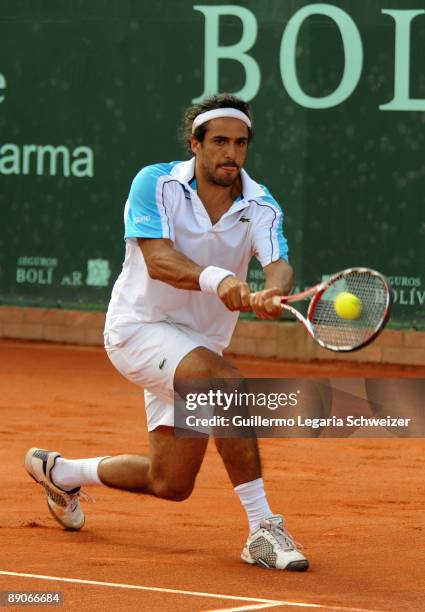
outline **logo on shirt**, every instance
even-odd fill
[[[166,362],[166,358],[163,358],[159,364],[159,366],[158,366],[161,371],[163,369]]]
[[[151,217],[148,215],[140,215],[135,217],[135,222],[138,223],[148,223],[151,221]]]
[[[241,222],[247,223],[250,222],[250,218],[244,217],[246,216],[241,216],[239,220]]]

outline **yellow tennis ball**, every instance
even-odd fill
[[[337,295],[334,301],[334,308],[339,317],[349,320],[354,320],[359,318],[361,314],[362,310],[362,303],[360,299],[356,296],[348,292],[342,292]]]

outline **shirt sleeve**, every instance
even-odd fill
[[[257,202],[260,209],[260,213],[254,228],[253,237],[253,252],[263,268],[267,265],[280,259],[288,260],[288,246],[283,231],[284,214],[277,202],[268,194],[267,198],[263,198]]]
[[[132,183],[124,211],[125,233],[125,238],[165,238],[174,239],[171,211],[171,205],[167,198],[168,191],[167,186],[167,175],[160,166],[147,166],[138,173]]]

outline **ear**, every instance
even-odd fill
[[[196,155],[198,152],[201,145],[200,141],[194,136],[192,135],[190,138],[190,145],[192,152]]]

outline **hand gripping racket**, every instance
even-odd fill
[[[301,293],[288,296],[272,298],[276,304],[281,304],[284,309],[292,313],[300,322],[304,324],[311,336],[324,348],[334,351],[355,351],[365,346],[374,340],[383,329],[389,319],[392,303],[392,291],[386,278],[378,272],[367,268],[350,268],[336,274],[327,280]],[[335,300],[342,292],[347,292],[357,297],[361,306],[361,311],[358,317],[349,319],[339,316],[335,308]],[[311,297],[306,316],[304,316],[295,308],[290,303],[301,301]]]

